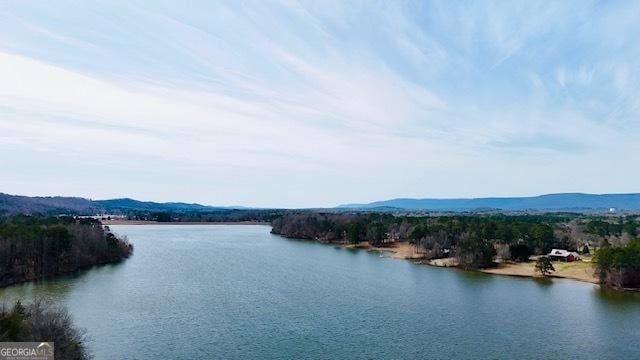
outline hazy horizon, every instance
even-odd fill
[[[94,199],[131,198],[148,201],[176,201],[225,206],[280,207],[324,207],[397,198],[461,198],[529,196],[552,193],[635,193],[640,172],[633,159],[640,151],[640,21],[640,3],[581,1],[553,2],[309,2],[195,2],[189,6],[147,1],[98,3],[17,1],[0,4],[0,167],[0,192],[32,196],[80,196]]]
[[[155,200],[125,196],[118,196],[111,198],[98,198],[73,195],[66,195],[52,194],[46,195],[8,194],[0,191],[0,194],[4,194],[12,196],[43,197],[76,197],[88,199],[92,201],[122,200],[127,199],[143,202],[170,203],[185,203],[216,207],[258,209],[328,209],[342,207],[352,205],[356,206],[372,204],[376,206],[387,206],[394,207],[394,205],[388,205],[384,204],[380,205],[376,203],[382,203],[406,200],[412,201],[413,200],[438,200],[447,201],[470,200],[507,199],[519,199],[534,198],[546,196],[563,195],[590,195],[595,196],[640,195],[640,193],[582,193],[578,192],[574,193],[551,193],[517,196],[491,196],[469,197],[441,197],[437,198],[431,197],[416,197],[412,198],[402,197],[374,199],[369,201],[357,202],[351,202],[347,201],[340,203],[327,206],[314,206],[314,205],[290,207],[274,206],[256,206],[249,204],[244,205],[232,204],[214,204],[197,201],[186,201],[178,199],[162,200]],[[569,203],[567,208],[571,208]],[[605,206],[610,207],[615,205]]]

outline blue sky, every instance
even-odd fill
[[[227,2],[129,1],[4,1],[0,7],[0,192],[34,195],[75,195],[99,199],[125,196],[158,201],[188,201],[208,204],[293,207],[326,206],[399,197],[468,197],[526,195],[555,192],[638,192],[640,150],[640,3],[623,1],[421,1],[417,2],[331,1],[231,1]]]

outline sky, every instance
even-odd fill
[[[257,1],[8,1],[0,1],[0,192],[27,195],[67,195],[99,199],[129,197],[145,200],[268,207],[317,207],[402,197],[436,198],[455,197],[518,196],[560,192],[618,193],[640,191],[640,2],[628,1]]]

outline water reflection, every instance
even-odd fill
[[[11,302],[20,299],[33,299],[43,297],[56,302],[64,302],[68,295],[73,292],[76,288],[82,286],[96,276],[103,276],[107,278],[115,276],[115,272],[119,271],[123,263],[105,264],[59,276],[51,279],[47,279],[13,285],[5,288],[0,288],[0,298],[5,302]]]
[[[476,271],[465,270],[457,268],[451,268],[447,271],[455,271],[457,275],[456,279],[461,286],[478,287],[485,286],[495,281],[497,277]]]
[[[600,287],[594,290],[594,294],[599,300],[608,304],[614,305],[618,308],[626,306],[632,306],[635,310],[640,302],[640,292],[622,291],[618,291],[610,289]]]
[[[545,277],[537,277],[535,278],[529,278],[529,280],[534,282],[541,290],[550,290],[551,286],[553,285],[553,281],[551,278]]]

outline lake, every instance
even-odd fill
[[[128,237],[135,247],[134,256],[120,264],[104,266],[53,280],[15,286],[0,290],[4,298],[46,296],[66,305],[79,326],[86,329],[92,339],[90,346],[97,359],[213,358],[244,359],[340,358],[345,359],[463,358],[472,359],[556,358],[628,359],[640,358],[640,295],[604,291],[591,284],[558,279],[546,281],[489,275],[413,264],[409,261],[380,258],[379,254],[284,238],[270,234],[270,227],[254,225],[124,225],[111,227],[114,232]]]

